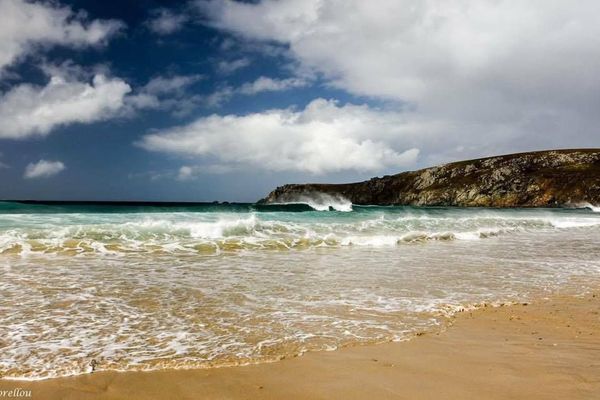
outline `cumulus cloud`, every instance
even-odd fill
[[[424,133],[428,140],[433,138],[439,145],[423,141],[423,146],[431,146],[438,154],[451,152],[450,158],[466,156],[451,149],[461,149],[471,155],[492,152],[534,148],[597,145],[597,128],[600,118],[595,106],[600,100],[600,27],[597,21],[600,5],[596,0],[581,0],[575,5],[561,0],[450,1],[388,0],[373,1],[351,0],[265,0],[254,2],[200,0],[195,3],[201,8],[210,25],[251,41],[282,44],[299,69],[314,71],[331,85],[356,95],[402,103],[409,124],[428,125],[434,129]]]
[[[36,178],[40,178],[53,176],[61,172],[66,168],[64,164],[60,161],[49,161],[42,159],[36,163],[32,163],[28,164],[26,168],[24,173],[24,177],[28,179]]]
[[[34,2],[22,0],[1,0],[0,5],[0,70],[28,54],[36,48],[57,45],[79,48],[81,47],[101,45],[124,26],[121,22],[113,20],[96,20],[88,21],[84,13],[76,13],[68,7],[59,6],[56,2]]]
[[[490,1],[471,2],[467,0],[450,2],[401,0],[384,0],[376,2],[366,2],[359,0],[264,0],[255,4],[227,0],[201,2],[216,26],[253,39],[272,40],[291,45],[291,52],[299,61],[325,74],[337,85],[356,94],[422,101],[442,85],[464,90],[463,84],[483,86],[494,79],[515,86],[528,83],[525,90],[545,88],[553,77],[578,83],[574,89],[581,89],[585,80],[600,81],[592,73],[599,64],[600,25],[596,23],[595,15],[600,11],[600,4],[592,0],[584,0],[575,7],[564,1]],[[565,59],[565,55],[579,55],[577,60]],[[584,78],[567,73],[585,73]],[[256,22],[247,25],[248,19]],[[488,90],[498,90],[497,85]]]
[[[109,71],[107,67],[102,65],[85,68],[68,61],[61,64],[44,63],[40,66],[43,72],[49,75],[49,82],[44,86],[25,84],[19,84],[0,96],[0,117],[3,122],[0,126],[0,138],[21,139],[33,136],[45,136],[57,127],[74,123],[91,123],[117,117],[134,115],[138,110],[150,109],[168,111],[177,116],[185,116],[201,103],[201,96],[188,94],[189,87],[203,78],[203,75],[188,75],[156,76],[135,91],[122,79],[108,77]]]
[[[150,30],[159,35],[166,35],[171,34],[181,29],[188,19],[187,15],[177,13],[165,8],[161,8],[152,10],[150,19],[146,20],[146,24]]]
[[[200,118],[190,124],[146,135],[136,144],[148,150],[172,153],[184,156],[211,156],[225,166],[236,166],[245,165],[275,171],[302,171],[316,174],[346,170],[373,171],[388,167],[403,167],[415,165],[419,150],[410,146],[410,137],[402,138],[402,126],[397,113],[374,109],[361,105],[340,105],[333,101],[318,99],[310,103],[303,110],[277,109],[242,116],[230,115],[223,116],[215,115]],[[192,175],[193,171],[189,166],[179,172],[184,178]]]
[[[124,98],[131,89],[123,80],[109,77],[108,70],[105,66],[96,66],[92,68],[85,68],[67,60],[61,64],[53,64],[41,58],[37,65],[48,77],[48,83],[44,85],[37,85],[26,83],[14,85],[0,95],[0,138],[22,139],[32,136],[44,136],[59,126],[74,123],[88,123],[106,119],[117,114],[124,105]],[[85,12],[76,12],[53,1],[2,0],[0,4],[0,73],[6,73],[4,69],[16,63],[28,55],[53,46],[63,46],[75,48],[103,45],[111,37],[124,27],[124,23],[114,20],[89,20]]]
[[[96,74],[90,82],[72,81],[60,76],[53,76],[45,86],[26,84],[17,85],[0,97],[0,138],[21,139],[33,136],[45,136],[58,126],[75,123],[88,123],[102,120],[112,117],[118,113],[124,105],[125,97],[131,90],[130,86],[120,79],[107,77],[101,74]]]

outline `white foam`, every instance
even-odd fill
[[[0,215],[0,253],[0,275],[0,316],[0,337],[6,338],[0,363],[3,378],[36,379],[89,373],[91,359],[98,360],[98,370],[138,370],[207,367],[270,361],[307,351],[333,349],[349,343],[407,339],[413,332],[440,324],[440,317],[465,308],[469,304],[519,298],[532,288],[554,288],[574,277],[596,277],[600,273],[599,214],[570,210],[374,210],[349,213],[177,213],[86,215],[25,215],[20,219]],[[17,250],[28,257],[12,257]]]
[[[314,192],[310,194],[305,194],[299,195],[286,203],[278,203],[281,204],[306,204],[317,211],[328,211],[332,210],[342,212],[352,212],[352,203],[347,199],[340,195],[330,195],[330,194]]]
[[[564,229],[572,228],[576,228],[591,227],[600,225],[600,219],[567,218],[563,218],[561,219],[551,219],[550,222],[554,227]]]
[[[576,207],[581,208],[586,208],[594,212],[599,213],[600,213],[600,206],[595,206],[589,203],[583,203],[581,204],[576,206]]]
[[[0,216],[0,253],[16,253],[25,256],[43,253],[49,256],[61,254],[81,255],[91,253],[106,255],[121,255],[129,253],[208,253],[219,254],[223,251],[343,246],[392,246],[410,242],[449,240],[470,241],[528,231],[542,232],[557,229],[593,228],[600,225],[600,219],[597,214],[559,211],[533,211],[503,212],[481,211],[460,212],[453,210],[438,214],[421,210],[409,210],[400,214],[382,211],[347,214],[329,214],[326,218],[310,213],[281,214],[282,218],[272,213],[177,213],[131,214],[100,216],[65,216],[65,222],[54,216],[29,216],[20,228],[15,220],[10,220],[10,229],[1,230],[3,216]],[[319,207],[323,210],[333,206],[333,200],[327,199]],[[337,198],[339,209],[343,209],[341,200]]]
[[[354,235],[347,241],[356,245],[378,247],[377,251],[361,248],[319,252],[300,252],[291,257],[285,253],[255,253],[250,257],[206,258],[152,257],[115,260],[93,257],[85,260],[61,259],[55,264],[24,261],[1,271],[5,278],[0,284],[0,290],[8,296],[0,300],[0,311],[5,317],[0,334],[7,339],[0,365],[4,378],[32,380],[89,373],[91,360],[98,360],[97,371],[122,371],[197,368],[267,362],[309,351],[334,349],[349,344],[408,339],[416,333],[439,326],[446,317],[480,303],[503,302],[525,294],[528,286],[554,287],[561,277],[558,272],[574,274],[573,265],[562,265],[551,253],[558,243],[538,238],[543,248],[536,246],[527,249],[529,260],[518,256],[513,264],[506,257],[519,250],[514,241],[497,254],[503,258],[498,264],[481,261],[494,256],[485,250],[471,254],[477,245],[394,248],[400,235],[362,237]],[[437,232],[415,232],[413,240],[448,240],[456,234],[441,230]],[[572,236],[569,232],[555,230],[554,234],[566,240]],[[465,235],[465,240],[475,240],[479,231]],[[554,253],[563,255],[572,248],[568,245]],[[574,231],[578,241],[585,236],[585,231]],[[572,252],[577,265],[581,264],[579,254]],[[598,267],[596,253],[589,255]]]

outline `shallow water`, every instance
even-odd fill
[[[560,289],[577,293],[586,290],[586,280],[600,277],[600,214],[589,209],[553,209],[521,210],[389,207],[360,207],[344,204],[331,206],[348,211],[315,211],[307,205],[256,206],[247,204],[164,207],[89,205],[27,205],[0,203],[0,373],[7,378],[35,379],[89,372],[92,359],[97,362],[97,370],[128,370],[217,366],[270,361],[312,350],[333,349],[343,345],[405,339],[419,331],[436,328],[456,309],[482,302],[520,301]]]

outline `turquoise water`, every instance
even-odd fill
[[[22,254],[33,253],[79,255],[87,252],[104,253],[216,253],[232,251],[268,249],[294,249],[318,247],[369,246],[393,246],[403,243],[438,240],[470,240],[523,231],[541,232],[598,225],[599,214],[588,209],[476,209],[355,206],[345,204],[319,205],[320,212],[308,204],[264,205],[252,204],[193,204],[147,205],[62,203],[50,204],[28,204],[5,202],[0,204],[0,252]],[[334,206],[346,210],[337,212]]]
[[[418,331],[443,328],[447,317],[457,310],[483,302],[520,301],[559,290],[576,293],[587,291],[600,276],[600,215],[593,207],[578,209],[482,209],[391,207],[365,207],[338,201],[327,203],[281,205],[227,204],[40,204],[0,203],[0,353],[0,373],[4,378],[35,379],[89,373],[91,360],[96,360],[98,370],[143,370],[167,368],[201,368],[271,361],[309,351],[334,349],[344,345],[408,339]]]

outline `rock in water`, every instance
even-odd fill
[[[261,203],[288,203],[317,194],[340,196],[358,205],[395,205],[450,206],[513,207],[554,207],[567,205],[600,204],[600,149],[579,149],[575,150],[558,150],[521,153],[457,162],[415,171],[405,172],[390,176],[378,177],[362,182],[342,184],[290,184],[279,187],[270,193]]]

